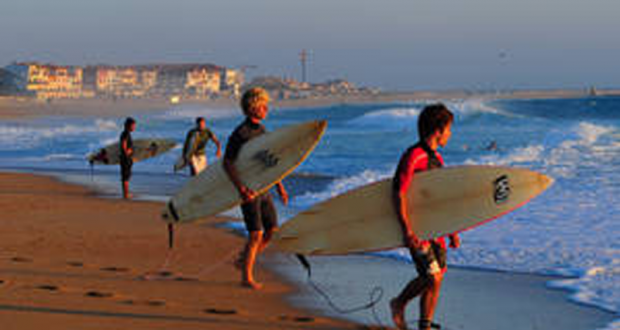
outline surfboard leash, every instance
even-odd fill
[[[325,300],[332,309],[341,314],[350,314],[352,313],[370,309],[375,322],[378,325],[383,326],[383,322],[379,317],[376,310],[376,306],[382,299],[385,292],[382,286],[375,286],[369,293],[369,301],[367,304],[350,308],[343,308],[335,304],[329,295],[314,282],[311,277],[312,274],[311,265],[306,257],[301,254],[295,254],[295,255],[306,271],[308,284]],[[452,330],[452,329],[431,321],[430,324],[430,328],[435,329]],[[415,325],[411,322],[407,322],[408,328],[415,329],[418,325],[420,320],[415,320]]]
[[[371,309],[377,323],[381,325],[381,323],[376,314],[375,307],[382,299],[384,294],[384,289],[380,286],[375,286],[369,293],[369,300],[367,304],[348,308],[344,308],[337,305],[328,294],[315,283],[312,279],[312,274],[311,265],[306,257],[301,254],[294,254],[307,272],[307,282],[327,303],[333,310],[341,314],[349,314],[365,310]]]

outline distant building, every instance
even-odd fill
[[[83,68],[75,66],[62,66],[32,62],[33,63],[15,63],[5,68],[18,77],[16,86],[20,90],[34,95],[40,99],[69,98],[80,98],[85,96],[82,91],[82,82]]]
[[[93,77],[90,75],[94,75],[94,90],[97,96],[119,98],[139,98],[148,96],[150,92],[157,82],[157,71],[143,67],[117,66],[98,66],[93,69],[93,73],[89,71],[89,85],[92,89],[92,81]]]
[[[185,87],[187,93],[198,98],[202,98],[217,94],[221,91],[221,70],[205,67],[197,67],[187,72]]]
[[[221,82],[221,91],[230,95],[234,97],[239,97],[241,88],[244,83],[244,76],[243,71],[225,68],[222,72],[223,72]]]
[[[310,84],[292,79],[270,76],[255,77],[245,88],[256,87],[262,87],[269,91],[271,96],[278,99],[298,99],[318,97],[338,96],[357,95],[369,95],[378,93],[378,89],[358,88],[352,83],[342,79],[331,80],[323,83]]]
[[[0,95],[11,95],[18,94],[18,87],[17,89],[18,81],[18,77],[10,71],[6,70],[0,68]]]
[[[221,67],[211,64],[157,64],[126,66],[99,65],[82,67],[74,66],[62,66],[32,62],[30,63],[16,63],[8,66],[4,69],[13,77],[11,82],[15,89],[42,99],[99,97],[104,98],[145,98],[149,97],[164,98],[176,97],[200,99],[226,95],[238,96],[240,88],[243,84],[243,75],[241,71]]]

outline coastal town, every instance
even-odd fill
[[[273,97],[280,100],[299,99],[339,95],[370,95],[378,93],[379,89],[358,88],[348,81],[340,79],[331,80],[323,83],[310,83],[293,79],[270,76],[260,76],[247,83],[244,69],[234,69],[208,63],[195,63],[123,65],[90,65],[82,66],[49,64],[36,62],[17,62],[0,69],[0,95],[22,97],[51,102],[58,99],[165,99],[172,103],[178,103],[184,101],[228,98],[237,99],[244,88],[260,86],[269,90]]]

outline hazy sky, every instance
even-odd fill
[[[590,85],[620,87],[620,0],[0,0],[0,66],[19,60],[33,60],[72,64],[98,63],[125,64],[168,61],[179,62],[209,62],[229,66],[256,65],[248,74],[276,74],[299,78],[299,51],[304,48],[310,50],[309,77],[311,81],[342,77],[361,85],[400,89],[521,87],[584,87]]]

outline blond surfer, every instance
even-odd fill
[[[403,233],[403,241],[408,248],[417,270],[418,277],[409,282],[399,295],[391,300],[390,304],[393,320],[398,329],[406,329],[405,312],[406,305],[415,297],[420,296],[420,308],[418,326],[418,330],[427,330],[440,327],[432,321],[440,292],[443,277],[447,269],[446,258],[447,254],[445,238],[441,237],[437,239],[422,241],[417,237],[413,229],[415,220],[408,217],[407,202],[407,192],[415,173],[431,170],[442,167],[444,163],[437,149],[446,145],[451,136],[451,126],[454,119],[453,115],[442,103],[425,106],[418,119],[418,129],[419,141],[404,152],[399,162],[393,181],[393,201]],[[460,244],[458,235],[450,235],[450,247],[458,248]]]
[[[268,113],[269,94],[262,88],[252,88],[244,93],[241,100],[241,107],[246,118],[234,131],[228,139],[223,164],[227,174],[243,200],[241,207],[246,228],[249,234],[247,242],[238,262],[242,270],[242,285],[256,290],[263,286],[255,280],[253,270],[257,255],[266,247],[278,227],[276,210],[270,193],[266,192],[260,195],[246,186],[240,179],[235,163],[242,147],[249,141],[265,133],[266,129],[261,123],[266,117]],[[276,186],[283,203],[288,204],[288,195],[281,181]]]

